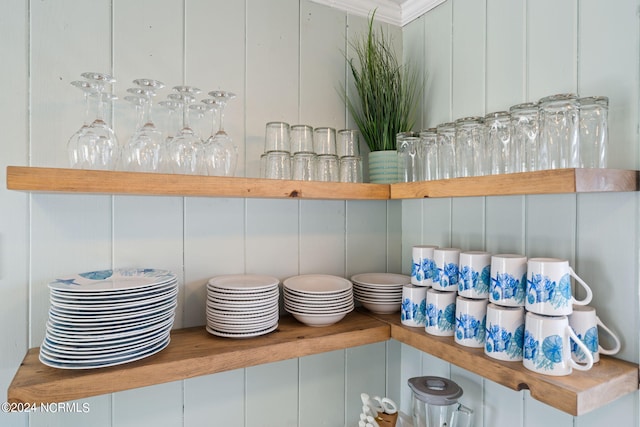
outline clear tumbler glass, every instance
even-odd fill
[[[490,168],[492,174],[502,174],[512,172],[513,167],[510,163],[511,155],[511,147],[512,143],[510,117],[509,113],[504,111],[489,113],[485,117],[485,126],[487,138],[487,145],[489,154]]]
[[[438,156],[438,175],[439,179],[448,179],[456,177],[455,139],[455,122],[448,122],[437,125]]]
[[[513,172],[518,172],[535,171],[539,169],[538,163],[539,115],[538,103],[522,103],[511,107],[510,109],[512,132],[512,155],[514,168]]]
[[[459,177],[478,176],[486,174],[485,163],[485,150],[483,121],[481,117],[467,117],[456,120],[456,124],[455,139],[457,175]]]
[[[607,168],[608,146],[608,112],[609,98],[602,96],[579,98],[580,112],[580,148],[581,166],[587,168]]]
[[[398,158],[398,182],[414,182],[419,180],[419,165],[417,153],[420,140],[416,133],[409,132],[405,132],[397,135],[396,141]]]
[[[539,101],[540,109],[540,155],[539,160],[541,169],[573,168],[580,167],[579,126],[579,103],[575,94],[559,94],[543,98]]]
[[[422,180],[438,180],[438,155],[437,132],[436,128],[430,128],[420,132],[420,143],[419,156],[422,166]]]

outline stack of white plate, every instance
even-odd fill
[[[390,273],[365,273],[354,275],[351,279],[353,283],[355,299],[371,312],[379,314],[385,314],[394,313],[400,310],[401,306],[403,285],[410,283],[410,277],[405,275]]]
[[[317,274],[310,274],[288,278],[283,282],[285,310],[290,313],[299,321],[309,326],[326,326],[336,323],[354,309],[352,283],[348,280],[336,276]]]
[[[169,343],[177,302],[178,287],[176,275],[167,270],[147,269],[119,269],[89,272],[58,279],[49,283],[51,304],[45,337],[39,355],[40,361],[48,366],[67,369],[87,369],[111,366],[138,360],[156,353],[165,348]]]
[[[212,278],[207,283],[207,302],[206,306],[207,324],[206,330],[213,335],[232,338],[242,338],[258,336],[274,331],[278,327],[279,313],[279,279],[270,276],[254,275],[226,275]]]

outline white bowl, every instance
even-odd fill
[[[409,284],[411,280],[410,276],[392,273],[363,273],[352,276],[351,280],[360,284],[365,285],[380,287],[388,286]]]
[[[283,285],[286,289],[302,295],[309,294],[332,294],[345,292],[349,292],[352,288],[352,283],[348,280],[337,276],[318,274],[310,274],[304,275],[294,276],[284,280]]]
[[[360,301],[362,305],[370,311],[377,314],[391,314],[400,311],[401,306],[401,302],[393,303],[386,303],[372,302]]]
[[[322,327],[331,325],[341,320],[345,317],[347,313],[327,314],[319,315],[307,314],[291,313],[298,321],[308,326],[318,327]]]

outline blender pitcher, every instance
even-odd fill
[[[434,376],[425,376],[423,377],[416,377],[408,379],[408,384],[412,391],[412,411],[414,427],[471,427],[471,422],[472,410],[458,403],[458,398],[463,395],[463,390],[454,382],[448,379]]]

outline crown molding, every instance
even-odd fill
[[[311,1],[338,9],[360,16],[368,17],[375,8],[376,10],[376,20],[402,27],[445,1],[447,0],[311,0]]]

